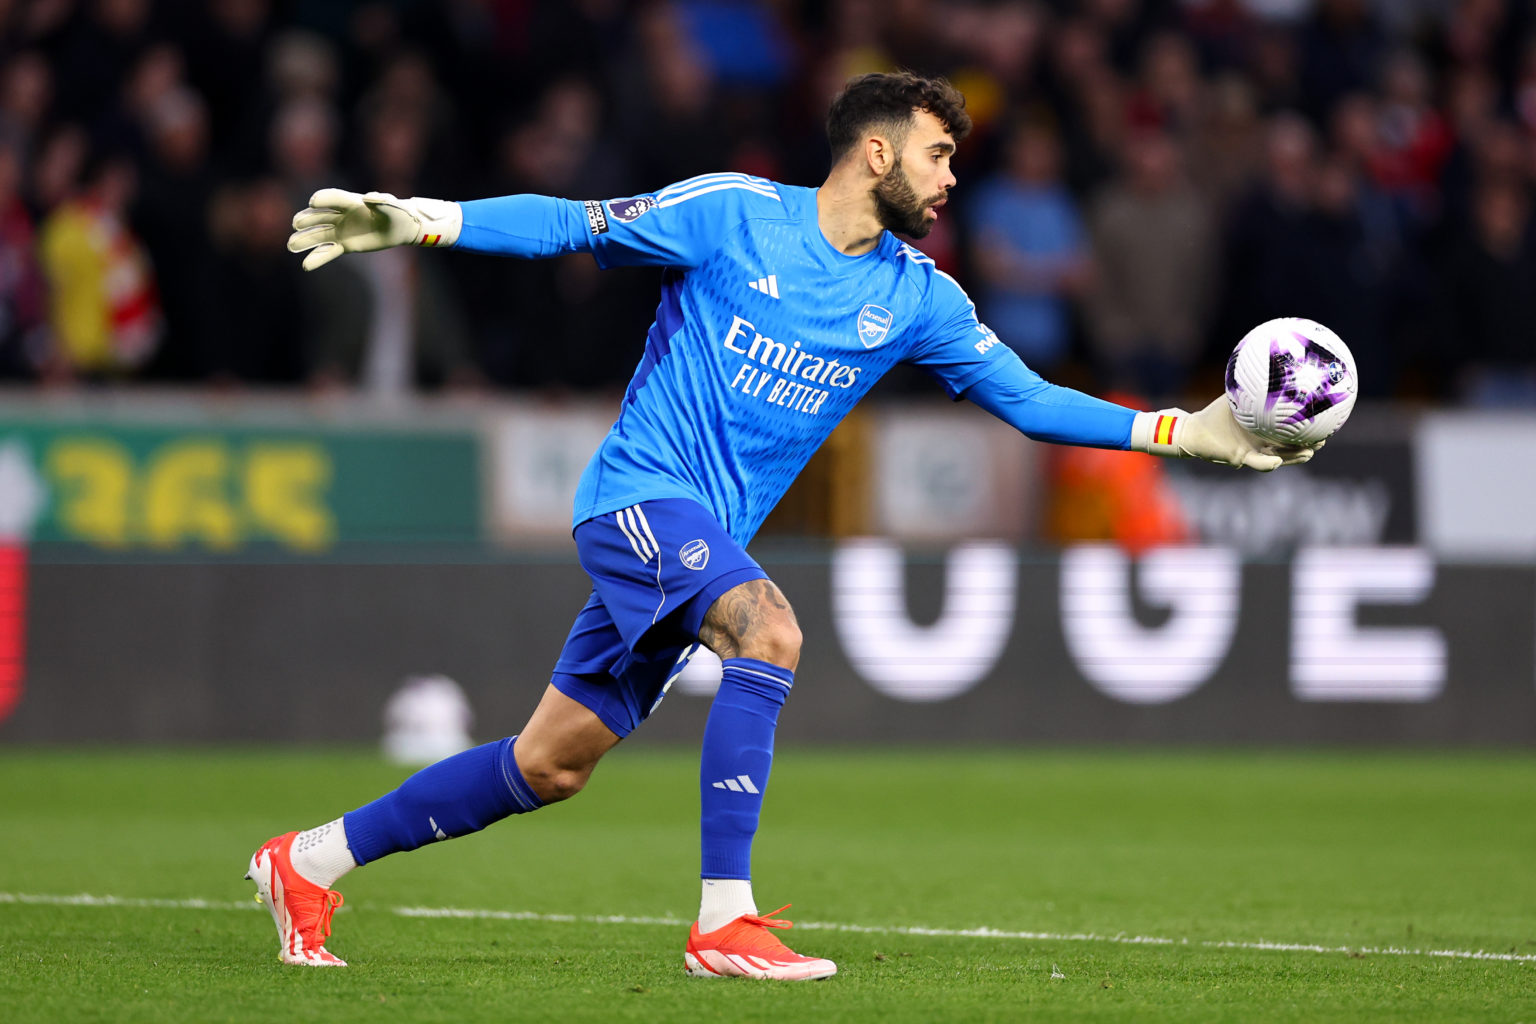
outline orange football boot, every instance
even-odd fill
[[[697,922],[692,926],[685,954],[686,973],[693,977],[744,977],[781,980],[813,980],[826,978],[836,974],[837,966],[831,960],[802,956],[792,951],[773,933],[774,929],[792,928],[792,922],[773,918],[790,906],[786,905],[767,915],[743,915],[711,932],[701,934]]]
[[[290,832],[267,841],[252,856],[246,878],[255,881],[258,891],[257,898],[271,913],[280,938],[280,959],[287,964],[315,966],[346,966],[345,962],[326,950],[323,943],[330,934],[332,914],[344,902],[340,892],[324,888],[303,878],[294,868],[290,859],[291,847],[298,832]]]

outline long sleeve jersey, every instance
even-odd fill
[[[524,195],[466,202],[456,248],[529,258],[589,250],[603,268],[642,264],[666,268],[656,315],[618,417],[579,481],[573,517],[575,523],[646,500],[686,497],[711,510],[736,541],[746,544],[823,441],[884,373],[900,362],[918,365],[938,379],[952,398],[968,398],[1036,439],[1106,448],[1128,448],[1134,411],[1041,380],[979,318],[964,290],[925,254],[885,231],[873,251],[852,257],[835,249],[818,227],[816,191],[735,172],[696,177],[651,193],[607,201],[576,201]]]

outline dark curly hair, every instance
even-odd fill
[[[892,142],[900,147],[910,129],[914,111],[925,111],[937,116],[957,143],[969,133],[973,123],[965,110],[965,97],[943,77],[925,78],[908,71],[890,73],[869,73],[852,78],[831,105],[826,124],[833,164],[837,163],[853,149],[869,128],[878,126],[890,134]]]

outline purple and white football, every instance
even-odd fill
[[[1308,446],[1328,438],[1343,425],[1353,408],[1357,395],[1356,365],[1352,353],[1335,332],[1321,324],[1305,318],[1279,318],[1257,325],[1240,340],[1229,358],[1225,377],[1226,393],[1236,421],[1252,433],[1278,444]]]

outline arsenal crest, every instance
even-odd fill
[[[857,331],[859,339],[865,348],[874,348],[885,340],[893,322],[893,314],[886,308],[873,304],[863,306],[857,321]]]

